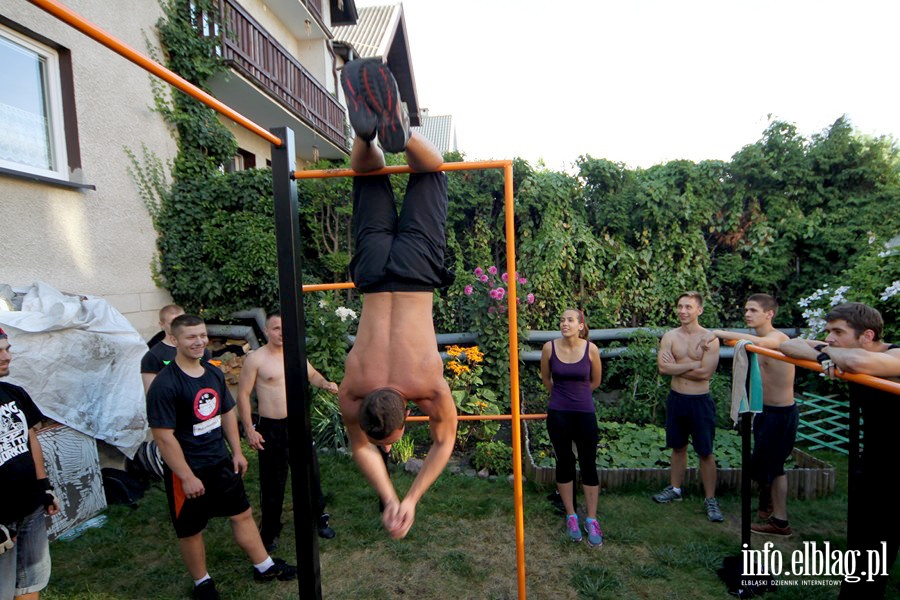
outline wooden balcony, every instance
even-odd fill
[[[248,13],[234,0],[219,0],[219,15],[210,15],[203,29],[207,34],[212,31],[221,31],[221,55],[228,65],[259,87],[325,138],[344,149],[349,147],[345,124],[345,109],[332,94],[309,73],[298,60],[294,57]],[[306,0],[305,4],[312,10],[321,11],[321,0]],[[224,25],[212,28],[208,21]]]

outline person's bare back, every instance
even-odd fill
[[[364,295],[363,311],[355,343],[346,360],[346,375],[341,387],[341,398],[349,402],[358,402],[375,389],[390,388],[397,390],[408,400],[416,402],[427,415],[433,399],[449,388],[443,377],[443,363],[438,352],[432,317],[433,294],[429,292],[384,292]]]

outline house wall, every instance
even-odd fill
[[[176,154],[176,143],[161,116],[151,110],[152,97],[148,73],[24,0],[4,0],[0,12],[7,18],[71,50],[83,182],[96,186],[96,190],[77,191],[23,180],[0,174],[0,221],[3,225],[0,249],[3,258],[0,282],[22,287],[40,279],[64,291],[104,296],[125,315],[141,334],[148,337],[157,330],[157,309],[171,301],[168,292],[155,286],[151,276],[157,234],[129,171],[130,162],[123,148],[129,147],[140,155],[142,145],[165,162]],[[143,0],[118,0],[113,8],[108,0],[67,0],[65,5],[143,53],[147,51],[144,33],[158,46],[154,25],[161,15],[158,2]]]

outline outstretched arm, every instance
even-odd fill
[[[779,350],[783,353],[788,356],[795,358],[815,361],[820,352],[814,348],[817,346],[828,346],[824,342],[816,340],[812,340],[796,338],[785,341],[779,345]]]
[[[347,392],[342,390],[339,394],[339,404],[351,447],[352,455],[360,470],[375,490],[386,508],[393,505],[395,510],[399,500],[388,473],[379,449],[369,441],[359,424],[358,417],[360,403],[359,399],[351,398]]]
[[[781,343],[787,339],[787,336],[777,330],[773,330],[764,336],[758,336],[747,333],[719,330],[712,330],[701,341],[696,348],[706,350],[710,348],[713,341],[717,339],[732,341],[747,340],[757,346],[775,350],[778,350]]]
[[[386,509],[385,514],[385,523],[389,530],[391,537],[398,539],[405,537],[414,522],[415,510],[418,502],[444,469],[452,453],[456,438],[457,424],[457,412],[448,385],[442,378],[437,397],[432,403],[429,413],[429,423],[432,440],[432,445],[419,473],[401,503],[394,519],[390,520]]]
[[[307,361],[307,373],[309,384],[334,394],[338,394],[338,386],[336,383],[329,381]]]
[[[884,352],[874,352],[859,348],[838,348],[829,346],[822,351],[829,355],[836,365],[842,370],[855,373],[864,374],[880,377],[900,377],[900,349],[895,349]]]

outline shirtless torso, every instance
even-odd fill
[[[679,393],[692,395],[709,393],[709,381],[718,363],[718,345],[717,341],[708,351],[698,347],[700,343],[709,332],[695,323],[691,326],[683,326],[668,332],[663,336],[660,346],[659,357],[660,371],[664,374],[671,375],[671,389]]]
[[[403,538],[412,526],[418,501],[444,468],[452,452],[456,435],[457,413],[448,385],[443,376],[443,364],[438,352],[432,317],[433,294],[429,292],[383,292],[364,295],[362,312],[356,340],[346,360],[345,376],[339,390],[339,401],[355,461],[378,494],[384,505],[383,519],[385,527],[393,538]],[[359,426],[359,412],[362,399],[371,392],[382,388],[392,388],[417,405],[429,418],[432,445],[421,469],[402,502],[398,498],[379,451]]]

